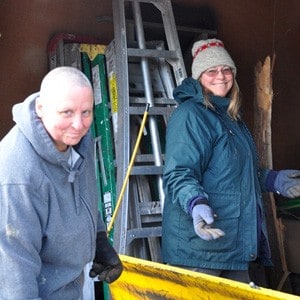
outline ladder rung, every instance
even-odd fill
[[[174,59],[178,59],[177,53],[175,51],[163,50],[145,49],[128,48],[128,56],[135,57],[140,57],[157,58]]]
[[[154,103],[157,105],[165,105],[163,106],[170,105],[177,106],[177,104],[175,100],[171,98],[159,97],[155,97],[154,99]],[[145,104],[145,106],[148,102],[146,98],[144,97],[130,97],[130,104]]]
[[[142,162],[144,163],[149,162],[147,163],[151,162],[153,165],[154,161],[154,155],[152,154],[137,154],[135,160],[135,162]],[[161,155],[164,160],[164,154],[162,153]]]
[[[162,233],[162,229],[161,226],[159,226],[157,227],[138,228],[128,230],[128,238],[126,244],[128,245],[135,239],[142,238],[157,237],[161,237]]]
[[[152,224],[150,225],[157,224],[161,224],[162,222],[162,216],[159,214],[155,214],[153,215],[149,215],[143,216],[142,214],[141,219],[141,221],[144,226],[145,227],[149,227],[146,225]]]
[[[150,107],[148,113],[150,115],[169,115],[174,111],[174,107]],[[145,110],[145,107],[139,107],[135,106],[137,107],[130,107],[129,109],[129,113],[132,115],[143,115]]]
[[[161,175],[163,171],[163,166],[135,166],[132,168],[131,175]]]

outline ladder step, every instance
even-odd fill
[[[127,240],[126,242],[127,246],[134,240],[140,238],[159,237],[161,237],[162,233],[162,228],[160,227],[148,227],[146,228],[141,228],[129,229],[128,231],[128,235]]]
[[[154,104],[159,106],[160,105],[166,106],[167,105],[171,105],[175,107],[177,104],[175,100],[171,98],[159,97],[155,97],[154,100]],[[146,105],[148,103],[146,98],[144,97],[130,97],[130,104],[142,104]]]
[[[174,107],[150,107],[148,113],[150,115],[169,115],[174,111]],[[141,107],[135,107],[131,106],[129,109],[129,113],[132,115],[143,115],[144,111],[145,111],[145,107],[139,106]]]
[[[176,60],[178,59],[178,55],[176,51],[164,50],[145,49],[129,48],[128,47],[127,53],[129,57],[141,57],[146,58],[144,57],[151,58],[163,58],[167,60]]]
[[[163,166],[134,166],[132,169],[131,175],[161,175],[163,171]]]
[[[137,154],[135,160],[136,163],[152,163],[153,165],[154,161],[154,155],[152,154]],[[162,158],[164,158],[164,154],[160,154],[162,155]]]

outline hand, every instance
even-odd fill
[[[216,228],[212,228],[211,225],[212,225],[214,221],[213,212],[210,206],[209,206],[205,204],[199,204],[194,206],[192,213],[194,229],[197,235],[201,238],[207,241],[217,239],[225,235],[225,233],[221,230]]]
[[[290,198],[295,198],[300,196],[300,170],[282,170],[278,172],[278,173],[274,183],[274,187],[277,192],[278,193],[285,197]]]
[[[98,232],[96,242],[96,254],[93,263],[92,267],[88,275],[93,278],[98,276],[99,281],[106,281],[107,283],[111,283],[119,278],[123,270],[123,267],[120,259],[114,248],[110,244],[105,232]]]

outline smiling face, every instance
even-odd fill
[[[199,81],[206,90],[210,91],[213,95],[223,97],[225,97],[231,89],[233,85],[234,80],[234,76],[232,70],[227,66],[215,66],[217,67],[210,68],[203,72],[200,77]]]
[[[90,127],[93,119],[93,93],[91,88],[87,86],[66,85],[62,84],[56,86],[56,89],[52,89],[36,100],[36,112],[41,119],[48,133],[59,151],[66,151],[68,147],[78,144],[83,136],[86,134]]]

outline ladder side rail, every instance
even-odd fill
[[[131,176],[131,183],[129,187],[129,191],[130,196],[129,201],[131,202],[130,209],[128,212],[129,218],[131,220],[129,228],[135,228],[141,231],[142,227],[141,215],[139,211],[139,203],[138,203],[140,196],[140,189],[138,181],[144,179],[135,176]],[[126,251],[128,255],[136,256],[145,259],[147,258],[146,249],[146,241],[140,239],[135,241],[136,245],[131,245],[127,240],[135,240],[135,236],[131,236],[130,229],[128,229],[127,232]]]
[[[187,76],[184,62],[179,41],[175,20],[172,7],[171,0],[164,0],[160,1],[154,1],[154,5],[161,11],[165,32],[167,42],[168,46],[168,50],[177,52],[177,60],[170,60],[169,63],[173,66],[175,78],[177,85],[181,84],[181,83]]]
[[[163,163],[161,155],[161,151],[159,135],[156,120],[153,116],[149,116],[149,126],[154,157],[155,165],[160,167]],[[141,14],[140,6],[138,2],[132,2],[133,8],[134,16],[136,27],[136,31],[138,43],[140,49],[145,49],[146,47]],[[141,60],[142,71],[144,80],[145,92],[146,98],[149,101],[150,107],[154,106],[153,94],[150,75],[148,59],[144,57]],[[162,177],[158,175],[157,180],[159,197],[162,202],[164,201],[164,194],[163,190]]]
[[[149,258],[148,251],[152,259],[156,259],[154,260],[157,261],[161,259],[160,255],[160,242],[158,238],[152,237],[147,239],[132,235],[132,229],[136,229],[138,233],[144,231],[144,226],[148,226],[147,222],[153,222],[153,217],[157,220],[157,216],[159,212],[157,208],[155,211],[157,213],[153,216],[148,214],[150,207],[154,212],[153,205],[156,209],[158,206],[153,204],[151,192],[150,185],[147,177],[144,171],[138,175],[140,176],[133,176],[133,172],[131,172],[131,179],[129,187],[129,218],[131,221],[130,228],[127,232],[127,239],[126,243],[127,247],[127,252],[131,255],[146,259]],[[131,133],[132,145],[136,139],[138,132],[139,118],[137,118],[132,120],[131,127]],[[143,214],[140,205],[148,203],[148,213],[145,209]],[[148,217],[146,221],[144,217],[145,213]],[[133,243],[127,243],[130,239]]]
[[[166,92],[166,95],[168,98],[173,100],[173,103],[166,106],[164,110],[168,110],[168,113],[164,114],[164,121],[167,127],[167,124],[171,115],[178,105],[173,96],[173,91],[175,87],[174,81],[169,79],[172,78],[172,73],[170,69],[170,65],[163,59],[159,59],[159,71],[161,78],[163,84]]]
[[[123,1],[117,0],[113,0],[113,12],[114,28],[116,60],[116,70],[118,99],[118,125],[116,149],[117,180],[116,189],[119,196],[126,174],[126,171],[129,163],[130,135],[129,104],[129,92],[128,73],[127,50],[126,30],[124,4]],[[115,232],[118,232],[119,234],[114,235],[114,245],[119,254],[126,254],[126,250],[127,230],[123,230],[128,227],[128,198],[129,190],[127,184],[117,217],[115,221]]]
[[[164,50],[146,49],[128,48],[128,55],[132,57],[147,57],[149,58],[162,57],[172,61],[177,59],[177,53],[176,51]]]
[[[174,100],[173,93],[175,86],[174,73],[172,73],[171,67],[169,63],[163,58],[157,58],[157,62],[159,75],[161,79],[161,81],[165,91],[165,97],[166,97],[172,101],[172,102],[168,104],[166,102],[166,106],[165,109],[169,109],[169,113],[165,114],[164,117],[164,121],[167,126],[167,124],[170,116],[177,106],[177,102]],[[161,49],[160,50],[164,49],[164,43],[159,43],[161,44],[157,45],[157,49]]]
[[[164,59],[159,59],[158,66],[159,64],[159,73],[166,92],[166,96],[170,99],[173,99],[174,101],[173,106],[176,102],[173,97],[173,93],[175,86],[174,81],[169,79],[172,78],[172,73],[170,69],[170,67]]]

